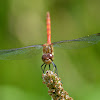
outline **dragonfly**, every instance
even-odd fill
[[[43,65],[42,63],[41,68],[44,74],[44,72],[47,65],[48,65],[50,70],[51,70],[50,65],[51,65],[51,63],[57,72],[57,68],[55,64],[54,63],[54,47],[58,47],[68,49],[74,49],[87,47],[98,43],[99,41],[100,43],[100,33],[96,33],[96,34],[89,35],[76,39],[68,40],[64,40],[56,42],[51,43],[51,25],[50,14],[51,13],[47,12],[46,22],[47,26],[46,24],[47,28],[47,43],[44,44],[34,45],[29,46],[25,47],[18,48],[5,50],[0,50],[0,60],[12,59],[16,59],[17,55],[20,59],[20,57],[26,55],[31,56],[35,56],[33,55],[37,54],[38,51],[42,49],[43,53],[42,57]]]

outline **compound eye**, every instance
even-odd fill
[[[48,56],[44,55],[43,54],[42,59],[45,60],[49,59]]]
[[[53,57],[53,55],[49,53],[48,55],[49,59],[52,59]]]

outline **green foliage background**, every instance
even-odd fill
[[[44,44],[46,41],[46,11],[50,11],[51,16],[52,38],[52,42],[57,41],[69,39],[73,39],[100,32],[100,1],[98,0],[6,0],[5,0],[0,1],[0,49],[5,49],[21,47],[37,44]],[[99,44],[87,48],[68,50],[67,49],[55,48],[55,58],[54,62],[57,66],[59,74],[62,80],[64,88],[74,100],[89,100],[100,99],[100,43],[97,43]],[[32,59],[24,60],[0,60],[0,100],[50,100],[51,98],[48,94],[48,90],[44,84],[42,82],[42,72],[40,66],[41,66],[43,62],[41,60],[42,50],[41,53],[35,55],[34,54]]]

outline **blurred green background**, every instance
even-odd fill
[[[100,1],[98,0],[38,0],[4,0],[0,1],[0,49],[5,49],[22,47],[30,45],[39,44],[44,44],[46,41],[46,11],[50,11],[51,16],[52,38],[52,42],[57,41],[69,39],[73,39],[100,32]],[[67,49],[55,48],[55,58],[54,62],[57,66],[59,74],[62,80],[64,88],[74,100],[89,100],[100,99],[100,43],[97,43],[99,44],[87,48],[68,50]],[[0,60],[0,100],[51,100],[51,98],[48,94],[48,89],[42,82],[42,72],[40,66],[41,66],[43,62],[41,60],[42,50],[41,53],[35,55],[34,54],[32,59],[20,60]]]

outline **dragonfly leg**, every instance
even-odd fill
[[[44,70],[45,72],[46,65],[45,63]],[[43,73],[44,73],[44,72],[43,71]]]
[[[53,67],[53,72],[55,67],[55,72],[58,76],[58,73],[56,65],[55,66],[54,62],[52,62],[54,69]]]
[[[49,63],[49,70],[51,70],[50,65]]]
[[[43,71],[44,74],[44,69],[42,67],[43,67],[45,63],[44,62],[41,66],[42,71]]]

